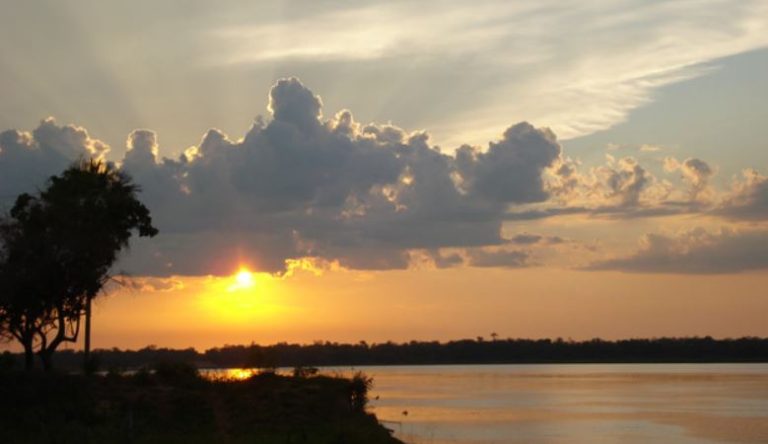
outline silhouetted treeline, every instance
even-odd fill
[[[191,348],[179,350],[151,347],[135,350],[98,350],[94,352],[102,369],[124,369],[137,368],[165,361],[187,362],[202,367],[273,367],[395,365],[520,363],[570,363],[733,362],[768,362],[768,338],[747,337],[736,339],[714,339],[710,337],[635,339],[612,341],[597,339],[582,341],[539,339],[459,340],[442,343],[437,341],[421,342],[368,344],[364,341],[354,344],[319,342],[307,345],[282,343],[267,346],[255,345],[230,345],[210,349],[201,353]],[[57,365],[62,368],[77,369],[81,359],[80,352],[64,351],[57,355]]]

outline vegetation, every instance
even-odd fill
[[[499,339],[488,341],[481,338],[452,341],[442,343],[438,341],[397,343],[390,342],[375,344],[362,342],[355,344],[343,344],[327,342],[304,345],[282,343],[268,346],[228,346],[210,349],[193,357],[195,361],[222,367],[240,366],[244,355],[257,354],[272,356],[279,366],[288,367],[298,366],[376,365],[465,364],[518,363],[634,362],[768,362],[768,338],[714,339],[710,337],[635,339],[611,341],[596,339],[585,341],[575,341],[559,339]],[[140,359],[142,352],[105,351],[100,352],[105,362],[122,359],[127,363],[132,355],[134,359]],[[194,350],[183,351],[190,359]]]
[[[40,357],[43,367],[47,370],[52,369],[52,355],[63,342],[77,342],[81,320],[85,316],[86,364],[90,345],[90,309],[92,299],[99,294],[120,251],[127,246],[133,232],[137,231],[140,236],[153,236],[158,232],[152,225],[148,209],[137,199],[138,188],[130,178],[108,164],[95,161],[78,163],[50,179],[46,188],[35,195],[23,194],[18,197],[8,216],[0,220],[0,340],[16,340],[22,345],[25,355],[25,368],[29,370],[34,366],[34,352]]]
[[[710,337],[635,339],[612,341],[596,339],[585,341],[574,341],[558,339],[499,339],[495,341],[461,340],[442,343],[436,341],[422,342],[368,344],[364,342],[349,344],[325,342],[306,345],[281,343],[267,346],[255,345],[231,345],[199,352],[192,348],[177,350],[151,346],[138,350],[121,350],[116,348],[94,352],[103,368],[137,368],[161,361],[180,361],[204,367],[238,367],[255,368],[298,367],[297,372],[311,371],[311,366],[410,365],[431,364],[554,363],[575,363],[712,362],[768,362],[768,338],[714,339]],[[80,352],[63,350],[56,359],[61,368],[77,369],[82,357]],[[19,356],[13,357],[18,362]]]
[[[256,444],[287,443],[343,443],[398,444],[388,430],[378,424],[374,415],[366,413],[364,403],[370,383],[362,384],[353,380],[323,376],[293,377],[264,373],[242,381],[207,380],[198,376],[194,367],[176,363],[165,363],[151,370],[146,369],[129,376],[112,373],[105,376],[11,373],[0,377],[0,442],[51,443],[252,443]]]

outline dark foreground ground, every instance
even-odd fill
[[[109,375],[105,376],[51,375],[12,373],[0,375],[0,443],[249,443],[260,444],[317,443],[339,444],[343,443],[398,444],[388,431],[378,423],[374,415],[365,412],[367,386],[365,378],[348,379],[320,376],[298,377],[263,374],[241,381],[211,381],[200,378],[194,369],[183,366],[172,366],[152,372],[141,372],[132,376]]]

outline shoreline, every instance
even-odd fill
[[[332,377],[323,375],[295,376],[261,373],[242,380],[211,380],[200,376],[195,368],[182,364],[164,364],[151,371],[140,371],[130,375],[107,374],[103,376],[9,372],[0,373],[0,440],[7,442],[36,443],[199,443],[284,443],[331,444],[337,442],[383,444],[403,444],[366,408],[370,379],[362,375],[349,378]]]

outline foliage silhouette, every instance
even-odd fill
[[[0,220],[0,339],[19,341],[24,349],[26,370],[34,366],[34,352],[40,357],[44,370],[52,369],[52,355],[60,344],[77,341],[82,317],[86,320],[86,345],[85,362],[89,363],[90,335],[90,308],[92,299],[98,295],[109,277],[109,272],[120,251],[128,246],[131,235],[136,230],[140,236],[155,236],[158,230],[153,227],[149,211],[137,198],[138,188],[129,177],[111,165],[100,161],[88,160],[71,166],[60,175],[51,177],[46,188],[35,195],[23,194],[18,197],[8,216]]]
[[[366,376],[363,372],[359,371],[355,373],[350,381],[349,392],[350,408],[354,411],[364,412],[368,403],[368,394],[373,385],[373,378]]]
[[[317,342],[313,344],[291,344],[283,342],[271,345],[228,345],[199,352],[192,348],[182,349],[171,349],[152,346],[137,350],[101,349],[94,352],[100,359],[105,368],[134,369],[164,361],[182,361],[202,367],[236,368],[241,367],[263,367],[259,365],[245,365],[251,356],[271,356],[268,367],[354,366],[377,365],[469,364],[538,363],[638,363],[689,362],[693,363],[714,362],[768,362],[768,338],[749,337],[726,339],[714,339],[710,337],[684,337],[679,338],[630,339],[611,341],[596,339],[584,341],[574,341],[559,339],[500,339],[481,342],[471,339],[456,340],[447,342],[423,341],[345,344],[334,342]],[[63,368],[75,370],[82,359],[82,352],[64,350],[57,354],[57,365]],[[20,365],[21,357],[15,354],[16,366]]]
[[[320,375],[304,378],[271,374],[258,374],[244,380],[223,380],[207,379],[195,374],[194,369],[167,362],[153,370],[121,375],[114,373],[101,377],[57,373],[41,374],[22,372],[8,372],[0,380],[0,443],[112,444],[173,443],[183,444],[210,443],[278,443],[335,444],[339,443],[402,444],[369,413],[351,400],[350,379]],[[358,400],[368,395],[359,391]]]

